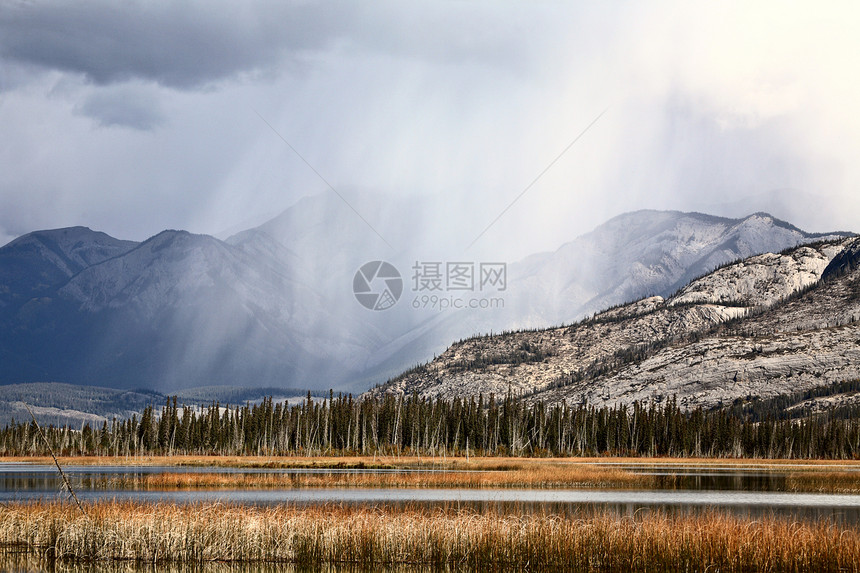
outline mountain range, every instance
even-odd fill
[[[442,353],[452,341],[482,333],[544,327],[577,321],[601,309],[648,295],[666,297],[692,279],[730,261],[824,239],[840,239],[847,234],[812,235],[761,212],[738,220],[670,211],[642,211],[621,215],[551,252],[535,254],[517,262],[469,261],[475,274],[484,262],[502,266],[506,281],[492,289],[454,290],[444,281],[436,291],[421,289],[417,268],[465,261],[462,255],[423,254],[434,231],[421,224],[422,206],[391,198],[380,212],[389,246],[335,196],[323,195],[304,199],[271,221],[223,240],[181,231],[166,230],[142,242],[125,241],[82,227],[32,232],[0,247],[0,384],[55,382],[125,389],[140,388],[170,393],[187,388],[214,385],[362,390]],[[390,310],[373,311],[361,306],[352,292],[356,271],[368,261],[390,261],[402,274],[403,295]],[[491,308],[444,309],[423,303],[433,296],[449,301],[494,298],[498,304]]]
[[[728,264],[692,281],[669,297],[653,296],[615,307],[568,326],[475,337],[452,345],[440,356],[372,390],[371,394],[402,393],[447,398],[512,394],[531,402],[607,405],[612,406],[675,400],[684,408],[716,407],[807,393],[795,405],[806,410],[860,402],[856,387],[848,391],[828,391],[860,380],[860,237],[826,240],[773,253],[757,255]]]

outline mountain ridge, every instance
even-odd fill
[[[576,324],[549,329],[507,333],[493,337],[478,337],[453,344],[441,356],[372,390],[369,394],[401,393],[450,398],[481,393],[501,395],[511,392],[530,401],[588,403],[596,406],[629,404],[635,401],[664,401],[674,396],[684,408],[716,406],[752,396],[765,398],[860,378],[860,325],[860,272],[854,270],[821,280],[825,271],[841,252],[860,250],[860,239],[849,238],[797,247],[779,254],[767,253],[724,266],[694,281],[668,299],[656,296],[606,310]]]
[[[0,384],[51,380],[125,388],[142,387],[168,392],[187,387],[214,384],[360,390],[443,351],[450,341],[477,333],[572,321],[598,309],[653,292],[664,292],[703,261],[724,262],[748,251],[795,244],[823,234],[809,234],[761,213],[737,220],[682,212],[642,211],[612,218],[632,238],[610,247],[601,237],[615,233],[607,223],[559,248],[560,260],[545,252],[508,265],[509,278],[503,307],[492,312],[415,310],[409,302],[420,293],[407,291],[397,306],[385,312],[369,312],[353,300],[353,275],[364,262],[389,258],[380,248],[382,242],[333,197],[308,198],[266,223],[222,240],[181,230],[165,230],[142,242],[124,241],[81,227],[30,233],[0,248]],[[414,225],[399,203],[391,201],[377,215],[397,214],[397,225],[385,227],[399,239],[408,238]],[[400,269],[411,269],[415,260],[405,247],[390,260]],[[43,235],[62,238],[58,247],[72,267],[39,239]],[[721,247],[727,239],[741,237],[733,246]],[[601,272],[591,277],[589,266]]]

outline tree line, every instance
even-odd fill
[[[327,398],[314,399],[310,394],[298,404],[286,405],[267,398],[260,403],[229,407],[217,403],[198,409],[180,406],[174,396],[159,410],[150,405],[140,415],[92,426],[43,428],[51,449],[58,455],[138,456],[143,455],[429,455],[593,456],[597,455],[804,458],[857,458],[860,454],[860,415],[817,415],[798,420],[763,414],[761,409],[753,417],[741,407],[685,411],[672,399],[665,402],[601,408],[580,404],[529,404],[510,395],[497,400],[495,396],[447,400],[412,396],[356,397],[330,394]],[[13,422],[0,431],[0,456],[45,455],[49,452],[34,422]]]

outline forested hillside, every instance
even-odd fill
[[[448,400],[389,396],[357,400],[345,395],[316,401],[310,395],[300,404],[288,407],[266,398],[261,404],[222,409],[217,403],[199,413],[180,406],[174,397],[159,412],[148,406],[141,417],[77,430],[68,427],[46,429],[51,449],[61,455],[112,455],[116,456],[197,454],[202,455],[333,455],[346,454],[566,456],[595,455],[824,458],[854,458],[860,455],[860,407],[849,406],[797,419],[786,413],[786,405],[801,403],[807,396],[799,392],[781,404],[767,403],[710,410],[682,411],[674,400],[658,404],[595,408],[583,404],[529,405],[508,395]],[[22,423],[0,430],[0,455],[45,455],[49,453],[34,424]],[[858,391],[860,383],[851,383],[831,392]]]

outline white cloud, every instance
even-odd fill
[[[850,4],[813,5],[785,3],[524,4],[470,3],[335,5],[296,4],[281,8],[253,3],[206,6],[145,3],[123,13],[95,0],[60,9],[47,3],[0,15],[0,57],[7,75],[0,77],[0,124],[5,126],[0,155],[0,234],[13,235],[35,229],[81,223],[136,240],[170,227],[213,233],[281,210],[302,196],[324,190],[326,186],[256,115],[257,111],[334,186],[350,197],[369,191],[431,195],[456,215],[427,221],[427,226],[467,244],[603,109],[609,111],[475,246],[517,255],[557,246],[620,212],[645,207],[733,211],[769,209],[807,230],[856,229],[860,206],[854,195],[860,176],[855,160],[860,144],[860,115],[852,112],[860,96],[855,8]]]

